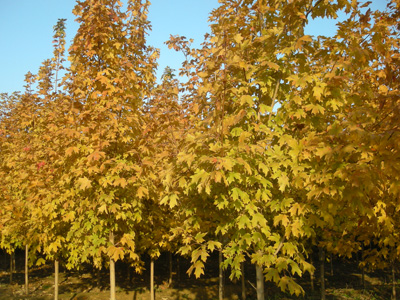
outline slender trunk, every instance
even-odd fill
[[[356,252],[356,262],[358,268],[359,266],[359,252]]]
[[[241,265],[241,271],[242,275],[241,278],[242,294],[242,300],[246,300],[246,292],[245,279],[244,266],[244,262],[242,262]]]
[[[330,275],[333,276],[334,275],[333,268],[333,256],[331,252],[330,257]]]
[[[396,289],[395,272],[396,272],[395,267],[395,261],[393,261],[392,264],[392,300],[396,300]]]
[[[111,257],[110,260],[110,300],[116,300],[116,290],[115,273],[115,262]],[[112,231],[110,233],[109,240],[111,245],[114,245],[114,235]]]
[[[173,265],[172,261],[173,259],[172,252],[170,252],[168,253],[169,263],[169,275],[168,286],[172,286],[173,278]]]
[[[14,283],[13,282],[13,276],[15,264],[14,261],[14,253],[13,251],[10,255],[10,284]]]
[[[25,294],[28,295],[29,293],[29,288],[28,283],[29,285],[28,276],[28,261],[29,251],[29,247],[30,246],[26,245],[25,250]]]
[[[315,291],[314,284],[314,273],[312,272],[310,272],[310,280],[311,292],[314,292]],[[313,260],[311,256],[310,257],[310,262],[312,266],[313,264]]]
[[[180,258],[178,254],[177,259],[177,272],[176,270],[177,274],[177,282],[179,285],[180,280],[181,282],[180,269]]]
[[[362,286],[365,291],[365,269],[366,268],[362,267],[362,279],[361,277],[362,282]]]
[[[325,260],[325,253],[323,249],[321,247],[319,251],[320,267],[320,282],[321,296],[321,300],[325,300],[326,299],[325,290],[325,270],[324,266]]]
[[[257,296],[257,300],[263,300],[265,299],[264,292],[264,277],[262,267],[258,265],[256,265],[256,284]]]
[[[224,275],[222,265],[223,257],[222,250],[219,250],[219,300],[223,300],[224,292]]]
[[[365,270],[364,266],[362,267],[361,268],[362,275],[361,278],[361,284],[362,284],[364,291],[365,289]],[[363,259],[363,247],[361,250],[361,259]],[[357,257],[358,259],[358,254]],[[359,262],[358,263],[359,265]]]
[[[96,269],[97,285],[97,286],[100,290],[101,284],[101,267],[100,267]]]
[[[55,272],[54,277],[54,300],[58,300],[59,290],[59,261],[56,259],[55,258],[54,264],[54,268]]]
[[[150,265],[150,300],[155,300],[154,289],[154,258],[151,258]]]
[[[131,268],[129,264],[128,263],[127,270],[127,276],[128,284],[130,285],[132,282],[131,272]]]

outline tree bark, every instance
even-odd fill
[[[127,279],[129,286],[132,282],[131,271],[131,267],[128,263],[127,268]]]
[[[101,267],[97,268],[96,270],[97,286],[100,290],[101,284]]]
[[[222,250],[219,250],[219,300],[223,300],[224,294],[224,274],[222,266],[223,257]]]
[[[310,280],[311,292],[314,292],[315,291],[314,284],[314,273],[312,272],[310,272]],[[312,266],[313,264],[312,254],[310,257],[310,262]]]
[[[257,300],[265,300],[264,291],[264,277],[262,267],[258,265],[256,265],[256,284],[257,296]]]
[[[150,265],[150,300],[155,300],[154,289],[154,258],[151,258]]]
[[[25,247],[25,294],[28,295],[29,293],[29,289],[28,269],[28,263],[29,251],[29,247],[27,244]]]
[[[177,283],[179,284],[181,280],[180,269],[180,258],[178,254],[177,259],[177,272],[176,270],[177,274]]]
[[[392,264],[392,300],[396,300],[396,287],[395,272],[396,274],[395,265],[395,261],[393,261]]]
[[[244,262],[242,262],[241,265],[241,272],[242,274],[241,279],[242,295],[242,300],[246,300],[246,292],[245,277],[244,266]]]
[[[14,253],[13,251],[10,255],[10,284],[14,283],[13,282],[13,276],[15,264],[15,258]]]
[[[365,269],[366,268],[362,267],[362,286],[365,291]]]
[[[325,286],[325,270],[324,266],[325,260],[325,253],[323,249],[321,247],[319,250],[320,268],[320,282],[321,296],[321,300],[325,300],[326,299]]]
[[[170,252],[168,253],[169,263],[169,275],[168,286],[172,286],[173,278],[173,262],[172,264],[173,257],[172,252]]]
[[[361,283],[364,290],[365,290],[365,270],[364,266],[362,267],[361,268],[362,275],[361,278]],[[361,259],[363,259],[363,249],[364,245],[361,250]],[[359,261],[358,256],[357,254],[358,268],[359,266]]]
[[[54,300],[58,300],[59,290],[59,261],[56,259],[55,258],[54,264],[54,268],[55,272],[54,277]]]
[[[115,262],[111,257],[110,260],[110,300],[116,300],[116,292],[115,275]],[[113,244],[114,246],[114,235],[112,231],[110,233],[109,240],[112,246]]]

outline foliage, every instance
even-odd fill
[[[80,26],[69,52],[70,67],[64,70],[65,20],[61,19],[54,28],[54,57],[43,62],[37,76],[27,73],[25,92],[1,96],[0,133],[0,201],[3,208],[0,212],[1,247],[11,251],[27,242],[49,258],[64,257],[70,269],[90,260],[99,268],[107,256],[111,261],[127,260],[141,270],[140,254],[148,253],[154,258],[166,249],[191,257],[192,266],[188,271],[198,277],[204,273],[204,264],[212,251],[221,250],[224,255],[223,267],[231,269],[231,278],[241,276],[240,264],[247,259],[263,268],[265,279],[273,282],[284,291],[298,295],[304,292],[295,279],[315,269],[306,261],[314,245],[341,256],[350,256],[364,248],[362,265],[376,268],[389,265],[399,259],[399,111],[399,2],[389,1],[386,11],[373,11],[365,4],[349,1],[220,0],[220,5],[210,15],[211,29],[200,49],[194,49],[185,37],[171,36],[168,45],[186,56],[180,72],[187,82],[180,82],[168,67],[157,85],[155,75],[158,51],[146,44],[146,34],[151,28],[147,17],[150,1],[131,0],[124,4],[117,0],[77,1],[74,11]],[[346,18],[337,24],[337,34],[333,37],[304,35],[304,29],[311,18],[336,18],[340,10],[344,11]]]

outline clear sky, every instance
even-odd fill
[[[52,57],[52,47],[53,27],[59,18],[67,18],[67,41],[71,42],[78,28],[78,23],[74,22],[75,16],[71,13],[75,5],[75,0],[0,0],[0,39],[1,43],[0,50],[0,92],[11,92],[23,89],[24,81],[24,75],[29,71],[36,74],[41,64],[44,60]],[[160,74],[167,65],[178,70],[184,57],[169,48],[163,43],[169,39],[170,34],[175,35],[179,34],[195,40],[195,45],[199,45],[203,40],[204,34],[210,30],[207,22],[209,12],[218,5],[218,0],[152,0],[149,15],[152,26],[152,31],[148,37],[148,44],[161,49],[159,64]]]
[[[40,65],[44,60],[52,57],[52,45],[53,27],[59,18],[67,18],[67,42],[72,40],[78,27],[72,12],[76,0],[0,0],[1,7],[0,12],[0,92],[6,92],[10,93],[14,91],[23,90],[24,81],[24,75],[29,71],[36,74]],[[218,4],[218,0],[152,0],[149,16],[153,29],[148,38],[148,44],[161,49],[161,56],[159,60],[159,75],[167,65],[179,70],[183,57],[173,50],[169,50],[164,44],[170,34],[174,35],[179,34],[195,40],[194,46],[198,46],[203,40],[204,34],[209,31],[208,20],[208,15]],[[314,21],[309,24],[306,34],[319,35],[334,35],[336,20],[325,20],[322,22]],[[383,9],[387,0],[373,0],[373,8]]]

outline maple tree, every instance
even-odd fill
[[[151,258],[151,271],[154,267],[154,260],[158,258],[162,251],[167,251],[172,252],[176,251],[176,246],[174,242],[170,240],[170,229],[180,225],[174,213],[173,208],[179,204],[172,202],[169,206],[164,202],[168,197],[163,184],[163,178],[167,175],[170,164],[174,161],[179,149],[180,144],[184,135],[185,123],[185,119],[183,113],[183,108],[178,98],[179,90],[179,84],[171,68],[166,67],[161,79],[161,83],[156,86],[152,93],[152,97],[144,104],[143,111],[143,135],[141,139],[141,144],[139,148],[143,156],[143,160],[144,172],[142,176],[143,183],[142,194],[144,201],[143,220],[138,231],[141,233],[138,239],[139,247],[149,254]],[[154,298],[154,272],[151,276],[152,283],[151,294]]]
[[[225,250],[226,264],[237,270],[244,253],[253,247],[253,262],[266,266],[266,278],[274,281],[284,290],[296,293],[303,291],[288,277],[279,275],[281,270],[288,269],[300,275],[307,270],[312,272],[312,268],[304,259],[307,252],[301,253],[302,239],[314,236],[320,228],[325,232],[332,229],[334,235],[350,232],[350,227],[361,211],[356,210],[361,194],[354,190],[355,178],[345,171],[350,165],[340,164],[353,148],[352,135],[339,134],[354,131],[348,113],[355,110],[365,111],[366,107],[354,102],[354,90],[372,80],[368,77],[363,82],[356,75],[370,73],[369,65],[382,40],[378,38],[387,30],[392,30],[385,44],[393,52],[381,56],[395,59],[398,45],[394,37],[398,34],[395,24],[397,16],[395,8],[390,19],[377,24],[375,35],[365,30],[370,11],[363,15],[356,4],[345,1],[334,4],[318,1],[276,2],[272,5],[265,1],[253,1],[234,3],[222,1],[220,7],[211,15],[213,33],[201,50],[190,50],[182,38],[172,37],[170,45],[191,55],[193,59],[184,64],[189,81],[187,85],[194,103],[192,113],[199,118],[189,137],[177,166],[187,172],[179,180],[187,190],[180,193],[187,203],[187,214],[194,217],[185,220],[188,224],[184,240],[193,245],[201,243],[200,247],[193,249],[191,245],[183,249],[192,254],[196,275],[200,275],[207,252],[207,243],[204,237],[214,230],[226,232],[235,227],[234,234]],[[345,9],[350,19],[340,24],[336,40],[322,37],[315,39],[303,33],[308,17],[335,17],[338,9]],[[328,243],[323,243],[327,248],[338,247],[340,255],[348,255],[357,249],[354,245],[340,248],[344,243],[334,243],[332,232],[324,237]],[[221,213],[225,208],[230,218],[226,223],[220,214],[212,222],[203,212]],[[381,75],[388,62],[379,62],[373,68]],[[365,52],[364,47],[370,48],[371,56],[355,64]],[[260,224],[263,231],[257,238],[261,245],[252,239]],[[356,156],[351,156],[352,167],[361,161]],[[362,44],[366,40],[378,44],[370,47]],[[382,83],[376,87],[387,92],[386,85]],[[274,108],[278,101],[281,106],[275,115]],[[347,54],[348,42],[355,46]],[[231,251],[230,247],[238,249],[244,244],[242,251]],[[333,154],[335,143],[340,154]],[[219,186],[224,186],[223,191],[213,191]],[[353,60],[341,59],[348,54]],[[211,224],[222,224],[216,230]],[[194,228],[201,228],[204,232],[195,232]],[[376,12],[381,21],[384,14]],[[351,245],[350,238],[345,241]],[[201,198],[198,204],[195,198]],[[361,159],[365,154],[360,152]]]
[[[75,143],[66,149],[66,156],[70,158],[65,183],[69,187],[66,193],[68,208],[72,215],[70,221],[71,225],[67,238],[71,244],[69,261],[72,265],[91,258],[98,267],[104,254],[110,258],[111,299],[115,299],[115,275],[113,271],[115,261],[128,256],[134,261],[140,261],[136,251],[136,226],[142,219],[143,204],[140,195],[142,187],[140,178],[143,166],[142,156],[139,150],[139,140],[141,132],[141,117],[139,110],[145,98],[148,97],[155,80],[154,72],[157,53],[145,44],[145,35],[150,26],[146,18],[149,1],[128,1],[125,12],[120,1],[79,1],[74,10],[80,26],[69,51],[71,66],[67,75],[66,83],[68,94],[77,108],[74,117],[75,129],[70,133]],[[77,245],[81,245],[81,251],[76,251]]]
[[[309,209],[312,213],[308,219],[309,225],[319,232],[319,238],[326,249],[342,256],[350,256],[374,239],[377,208],[375,203],[379,198],[376,190],[383,178],[377,177],[382,167],[381,154],[377,153],[377,143],[385,145],[384,131],[393,132],[394,127],[380,127],[382,119],[386,119],[386,112],[381,115],[378,109],[385,101],[381,89],[387,92],[386,85],[394,86],[394,94],[398,87],[385,79],[381,74],[392,73],[391,68],[385,60],[394,61],[398,54],[396,4],[390,3],[387,12],[365,10],[364,14],[358,6],[348,7],[349,18],[338,24],[338,32],[334,38],[320,37],[314,42],[302,48],[303,53],[309,54],[312,60],[304,61],[301,74],[296,74],[290,78],[295,91],[291,94],[293,101],[284,102],[281,111],[286,113],[285,126],[288,131],[292,131],[302,146],[299,158],[303,165],[310,170],[304,184]],[[396,175],[390,174],[387,179],[396,181]],[[371,16],[377,21],[372,26],[369,21]],[[387,48],[380,43],[391,45]],[[391,148],[391,152],[396,153],[395,148]],[[393,204],[393,199],[385,198]],[[388,236],[384,234],[386,242]]]
[[[188,245],[181,249],[182,253],[191,252],[195,276],[200,275],[209,251],[224,246],[224,252],[227,258],[225,265],[231,265],[234,271],[233,276],[240,275],[240,264],[248,252],[257,265],[273,265],[284,242],[282,231],[272,232],[268,224],[279,227],[278,217],[287,219],[286,215],[275,216],[275,225],[267,212],[273,184],[269,172],[259,168],[260,165],[267,166],[270,162],[265,150],[272,140],[273,131],[265,126],[259,129],[269,117],[261,118],[271,107],[271,98],[277,98],[272,91],[269,97],[255,100],[255,87],[263,82],[254,78],[254,62],[246,64],[249,59],[254,59],[246,53],[257,48],[250,44],[255,37],[241,34],[241,30],[249,32],[252,24],[245,24],[250,4],[244,3],[235,5],[227,2],[222,4],[213,14],[216,22],[212,27],[214,36],[198,51],[188,50],[182,40],[176,39],[171,42],[172,46],[190,53],[197,60],[193,65],[187,64],[189,80],[187,89],[198,86],[192,95],[194,103],[192,112],[197,121],[188,135],[187,142],[183,151],[178,158],[178,168],[185,168],[186,174],[176,180],[176,185],[183,185],[184,190],[182,194],[186,201],[181,201],[186,205],[186,215],[183,241]],[[279,277],[275,280],[281,283],[284,290],[290,282],[292,291],[296,291],[288,277],[281,281]],[[296,262],[291,259],[291,265],[285,264],[287,268],[294,267],[300,271]],[[284,180],[284,174],[277,170],[275,179]],[[281,211],[280,201],[277,200],[273,211]],[[295,249],[294,245],[286,241],[284,251],[288,248]],[[276,58],[272,58],[268,65],[279,67],[275,62]],[[278,86],[276,78],[271,78],[272,86]],[[263,53],[262,59],[264,63],[263,70],[268,56]],[[280,184],[280,191],[284,192],[285,184]],[[273,261],[265,260],[268,252]],[[223,245],[224,236],[229,241],[227,245]],[[288,226],[285,220],[281,226]],[[271,75],[277,70],[270,69]],[[288,255],[294,256],[296,250]],[[203,239],[207,235],[209,240]]]
[[[35,174],[39,166],[36,160],[35,151],[37,146],[35,142],[40,130],[40,123],[38,116],[41,103],[40,99],[33,94],[32,87],[35,81],[35,77],[32,73],[28,73],[25,78],[26,86],[26,90],[24,94],[16,96],[17,102],[11,104],[4,130],[5,138],[2,151],[3,160],[2,165],[6,190],[6,194],[2,219],[4,223],[2,230],[2,246],[7,248],[9,252],[13,252],[16,248],[25,247],[25,293],[28,294],[28,277],[29,249],[37,247],[38,243],[38,228],[35,222],[35,192],[40,184],[40,180]]]
[[[54,260],[57,271],[59,259],[65,258],[69,269],[90,261],[99,268],[106,263],[110,268],[111,299],[115,299],[115,261],[124,260],[142,271],[141,254],[149,254],[153,264],[163,250],[190,256],[192,264],[188,271],[199,277],[211,252],[220,251],[220,280],[223,268],[231,271],[230,278],[242,277],[242,264],[248,259],[256,266],[258,299],[264,299],[264,280],[273,281],[280,289],[298,295],[304,292],[295,279],[315,270],[308,260],[314,246],[319,246],[323,260],[325,252],[349,257],[363,249],[362,267],[394,267],[399,258],[399,102],[399,2],[389,0],[386,11],[374,11],[354,1],[234,1],[222,0],[210,16],[212,30],[199,50],[191,47],[192,40],[172,35],[168,46],[183,52],[186,58],[179,73],[188,80],[181,85],[170,68],[166,68],[158,85],[155,76],[158,51],[146,44],[146,34],[151,29],[147,17],[149,1],[86,0],[77,2],[74,11],[80,27],[69,50],[70,67],[64,71],[65,20],[61,19],[54,28],[54,57],[43,62],[37,75],[27,74],[24,94],[1,95],[0,134],[0,215],[1,247],[12,253],[18,247],[29,246],[31,264],[37,251]],[[338,23],[335,37],[304,35],[305,27],[311,18],[335,18],[341,9],[347,16]],[[218,297],[223,298],[222,279]]]

